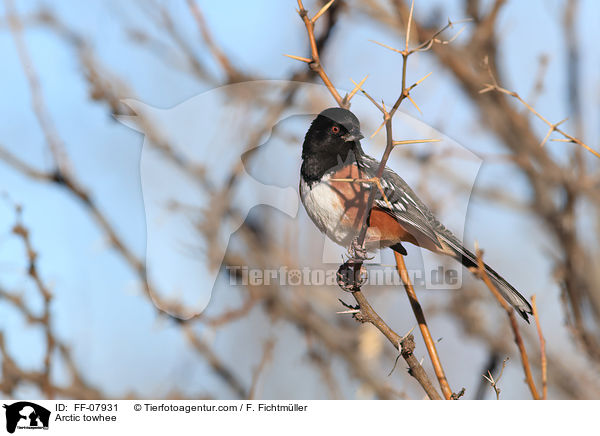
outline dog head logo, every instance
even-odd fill
[[[316,114],[293,107],[272,117],[260,103],[268,96],[283,95],[290,85],[289,81],[253,81],[233,84],[207,91],[168,109],[161,109],[133,100],[122,101],[132,112],[132,116],[118,116],[119,121],[144,135],[139,167],[146,225],[146,273],[166,301],[176,301],[179,312],[172,315],[186,319],[202,312],[208,305],[229,245],[235,243],[235,234],[243,224],[263,230],[263,226],[251,226],[265,218],[259,206],[267,206],[284,213],[268,215],[268,237],[285,242],[290,228],[300,229],[299,223],[289,226],[283,220],[297,218],[300,201],[298,192],[302,142],[307,129]],[[408,138],[444,138],[442,143],[420,145],[419,150],[424,159],[435,160],[438,155],[446,163],[460,165],[463,184],[473,186],[481,161],[477,156],[425,123],[403,113],[398,113],[394,121],[399,123],[397,130]],[[345,249],[337,246],[312,226],[307,226],[307,232],[299,239],[322,253],[311,253],[311,267],[337,269]],[[356,96],[352,107],[360,117],[364,132],[376,129],[379,118],[369,101]],[[468,204],[468,197],[453,198],[452,210],[455,233],[461,238]],[[412,267],[424,270],[425,277],[441,263],[429,254],[416,252],[411,258],[420,264]],[[298,83],[298,94],[309,100],[324,92],[321,85]],[[365,139],[365,146],[376,156],[382,149],[384,135],[373,139]],[[418,184],[415,168],[405,165],[402,173],[409,183]],[[392,263],[378,253],[372,264]],[[430,180],[436,183],[436,174],[431,174]]]
[[[22,401],[8,405],[4,405],[6,417],[6,428],[9,433],[14,433],[16,429],[48,429],[50,416],[51,412],[43,407],[31,402]]]

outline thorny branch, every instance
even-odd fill
[[[551,122],[537,111],[529,104],[524,100],[521,97],[518,93],[502,88],[495,83],[493,84],[487,84],[485,88],[479,92],[483,94],[492,91],[496,91],[510,96],[516,99],[532,113],[546,124],[549,128],[548,132],[542,140],[540,146],[544,145],[550,137],[550,136],[554,131],[562,135],[566,139],[551,139],[552,141],[561,142],[567,142],[574,143],[582,147],[600,159],[600,153],[596,151],[579,139],[567,133],[558,127],[568,119],[564,119],[556,123]]]
[[[506,366],[506,362],[510,359],[508,357],[503,360],[502,365],[502,366],[498,375],[497,375],[495,379],[489,370],[487,374],[488,375],[483,374],[483,378],[489,382],[495,393],[497,401],[498,400],[500,399],[500,394],[501,390],[498,386],[498,382],[499,382],[503,374],[504,370]]]

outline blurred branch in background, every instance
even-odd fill
[[[519,350],[520,354],[526,382],[534,399],[539,401],[540,397],[534,382],[527,352],[518,325],[514,310],[506,301],[494,285],[486,272],[482,257],[484,252],[476,245],[475,250],[477,258],[477,268],[476,273],[484,282],[490,291],[498,301],[507,314],[513,333],[515,342]],[[492,379],[492,384],[496,390],[495,384]],[[496,391],[498,396],[499,391]]]
[[[51,400],[57,396],[70,398],[93,399],[103,398],[101,392],[88,384],[75,363],[71,355],[71,351],[68,346],[55,336],[51,313],[52,293],[40,275],[37,265],[38,255],[31,243],[29,230],[22,221],[21,214],[21,206],[15,205],[17,218],[11,232],[20,239],[24,247],[27,259],[27,272],[29,279],[33,281],[36,289],[43,302],[43,310],[41,315],[37,315],[27,304],[27,299],[21,294],[0,289],[0,300],[8,303],[22,315],[28,324],[38,326],[43,330],[45,341],[45,352],[41,371],[29,370],[22,369],[11,356],[5,344],[4,336],[0,330],[0,355],[2,359],[2,379],[0,383],[0,391],[10,397],[14,394],[15,390],[20,384],[25,383],[38,386],[45,397]],[[51,374],[56,361],[57,353],[66,366],[71,378],[70,385],[65,386],[56,384],[51,378]]]

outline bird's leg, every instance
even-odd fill
[[[367,255],[367,250],[364,243],[362,244],[358,242],[358,237],[354,237],[348,249],[348,254],[351,260],[360,261],[368,260],[369,259]]]
[[[358,242],[358,237],[355,237],[348,248],[348,260],[339,267],[337,274],[337,282],[341,289],[348,292],[352,292],[359,291],[361,287],[367,282],[368,277],[367,270],[363,263],[366,260],[372,259],[367,256],[367,251],[363,244]]]

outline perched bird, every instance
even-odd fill
[[[299,190],[302,202],[309,216],[317,227],[336,243],[345,247],[351,246],[361,229],[363,216],[370,190],[369,185],[363,182],[352,182],[347,180],[375,178],[380,163],[363,152],[359,140],[363,138],[358,118],[348,110],[340,108],[329,108],[320,113],[313,121],[304,139]],[[440,223],[400,176],[386,166],[380,181],[385,198],[376,186],[375,197],[368,218],[368,226],[365,241],[366,248],[370,251],[387,247],[406,256],[402,242],[408,242],[436,253],[451,256],[468,268],[477,266],[476,256],[464,247],[461,241]],[[503,278],[491,268],[485,264],[487,273],[505,300],[513,306],[527,322],[532,310],[527,300]]]

